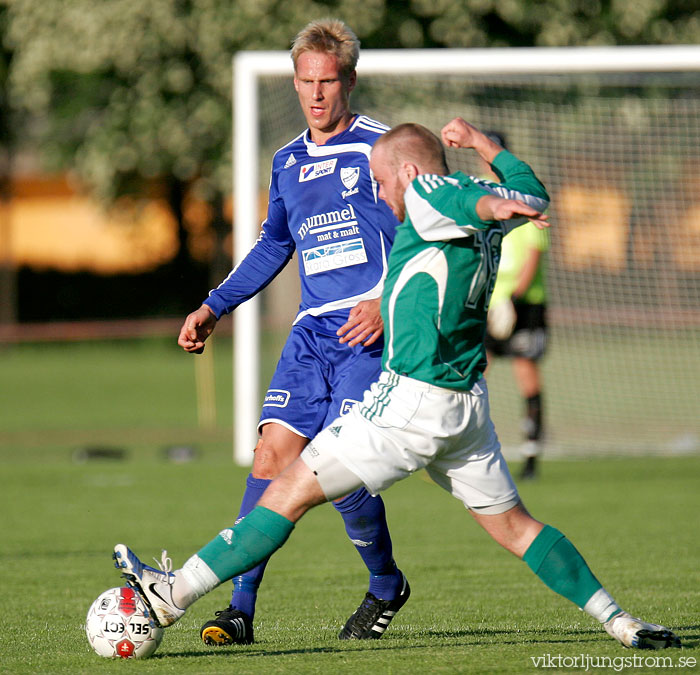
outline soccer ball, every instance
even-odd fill
[[[92,604],[86,617],[86,632],[89,643],[98,655],[109,658],[145,658],[153,654],[163,638],[163,629],[156,626],[150,617],[148,610],[139,596],[131,587],[111,588],[101,594]]]

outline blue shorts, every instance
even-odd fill
[[[306,438],[312,438],[331,421],[348,411],[354,403],[362,400],[364,391],[380,377],[383,340],[368,347],[340,344],[337,337],[320,334],[300,326],[293,326],[284,347],[264,400],[258,428],[269,422],[275,422]]]

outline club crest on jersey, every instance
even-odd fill
[[[356,185],[358,181],[360,171],[359,167],[342,167],[340,170],[340,177],[343,184],[347,189],[341,193],[342,197],[345,198],[351,195],[358,193],[359,189]]]
[[[334,173],[337,162],[337,158],[333,158],[310,164],[301,166],[299,176],[299,182],[304,182],[316,179]]]

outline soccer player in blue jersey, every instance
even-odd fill
[[[525,507],[507,468],[490,416],[487,385],[483,376],[487,363],[484,343],[489,297],[494,285],[502,238],[512,229],[529,220],[539,227],[546,227],[547,192],[529,167],[459,117],[443,129],[443,142],[454,147],[473,148],[493,166],[502,183],[495,185],[458,172],[449,174],[440,140],[421,125],[403,124],[384,135],[372,150],[371,165],[382,195],[401,222],[391,253],[382,302],[385,337],[382,374],[347,415],[335,419],[305,447],[301,455],[272,484],[253,511],[241,522],[221,532],[172,573],[165,552],[161,571],[145,565],[124,544],[115,545],[114,562],[152,610],[153,618],[163,626],[174,624],[197,599],[278,549],[288,538],[295,524],[310,508],[363,485],[375,494],[424,467],[434,481],[462,502],[479,525],[498,543],[523,561],[542,582],[601,623],[605,630],[625,647],[655,649],[681,646],[676,634],[663,626],[645,622],[623,611],[592,572],[579,552],[562,532],[533,518]]]
[[[238,516],[241,520],[254,508],[269,483],[299,456],[306,444],[330,421],[348,410],[378,376],[381,368],[382,326],[379,305],[390,249],[397,222],[390,210],[378,197],[378,187],[369,170],[369,154],[374,143],[389,128],[371,119],[351,112],[349,98],[356,82],[359,41],[345,24],[335,19],[310,23],[296,36],[291,53],[295,68],[294,85],[309,128],[276,152],[272,164],[268,211],[258,241],[244,259],[183,324],[178,342],[188,353],[201,350],[221,315],[229,312],[264,288],[297,253],[301,280],[301,304],[266,395],[258,427],[260,436]],[[333,502],[345,522],[346,531],[370,572],[368,594],[338,635],[342,639],[379,638],[410,594],[408,583],[395,563],[382,500],[362,488]],[[253,621],[258,590],[267,561],[235,579],[231,605],[201,627],[201,638],[209,645],[253,642]]]

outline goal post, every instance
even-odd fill
[[[554,192],[551,212],[554,223],[549,275],[552,342],[545,382],[547,425],[553,432],[546,445],[562,453],[605,451],[699,451],[700,429],[696,407],[700,396],[697,360],[700,328],[700,198],[694,203],[690,184],[679,185],[681,174],[673,162],[700,169],[700,46],[656,46],[636,47],[520,48],[362,51],[358,65],[358,86],[353,95],[352,108],[391,125],[403,121],[418,121],[435,130],[458,113],[483,128],[505,127],[513,151],[531,164]],[[272,153],[305,128],[291,85],[293,70],[289,52],[249,51],[234,56],[234,258],[237,264],[255,243],[264,214],[259,210],[260,194],[266,189]],[[251,463],[260,408],[260,301],[256,297],[237,308],[234,318],[234,461],[243,465]],[[516,394],[504,399],[500,391],[514,386],[503,369],[489,378],[495,419],[502,439],[515,443],[519,413]],[[666,203],[670,189],[684,194],[673,198],[673,218],[682,219],[688,235],[671,254],[661,250],[664,234],[654,230],[652,215],[642,212]],[[649,432],[657,418],[648,416],[660,378],[677,378],[659,394],[676,394],[680,401],[660,406],[659,434]],[[631,399],[613,411],[604,391],[595,392],[597,383],[612,400]],[[657,173],[644,155],[644,141],[659,165]],[[588,379],[587,358],[602,381]],[[447,154],[452,168],[463,168],[452,150]],[[685,368],[673,358],[693,358],[697,362]],[[673,229],[678,223],[671,219],[658,226]],[[646,382],[650,396],[638,391]],[[663,130],[664,116],[673,128]],[[645,350],[644,341],[658,343]]]

